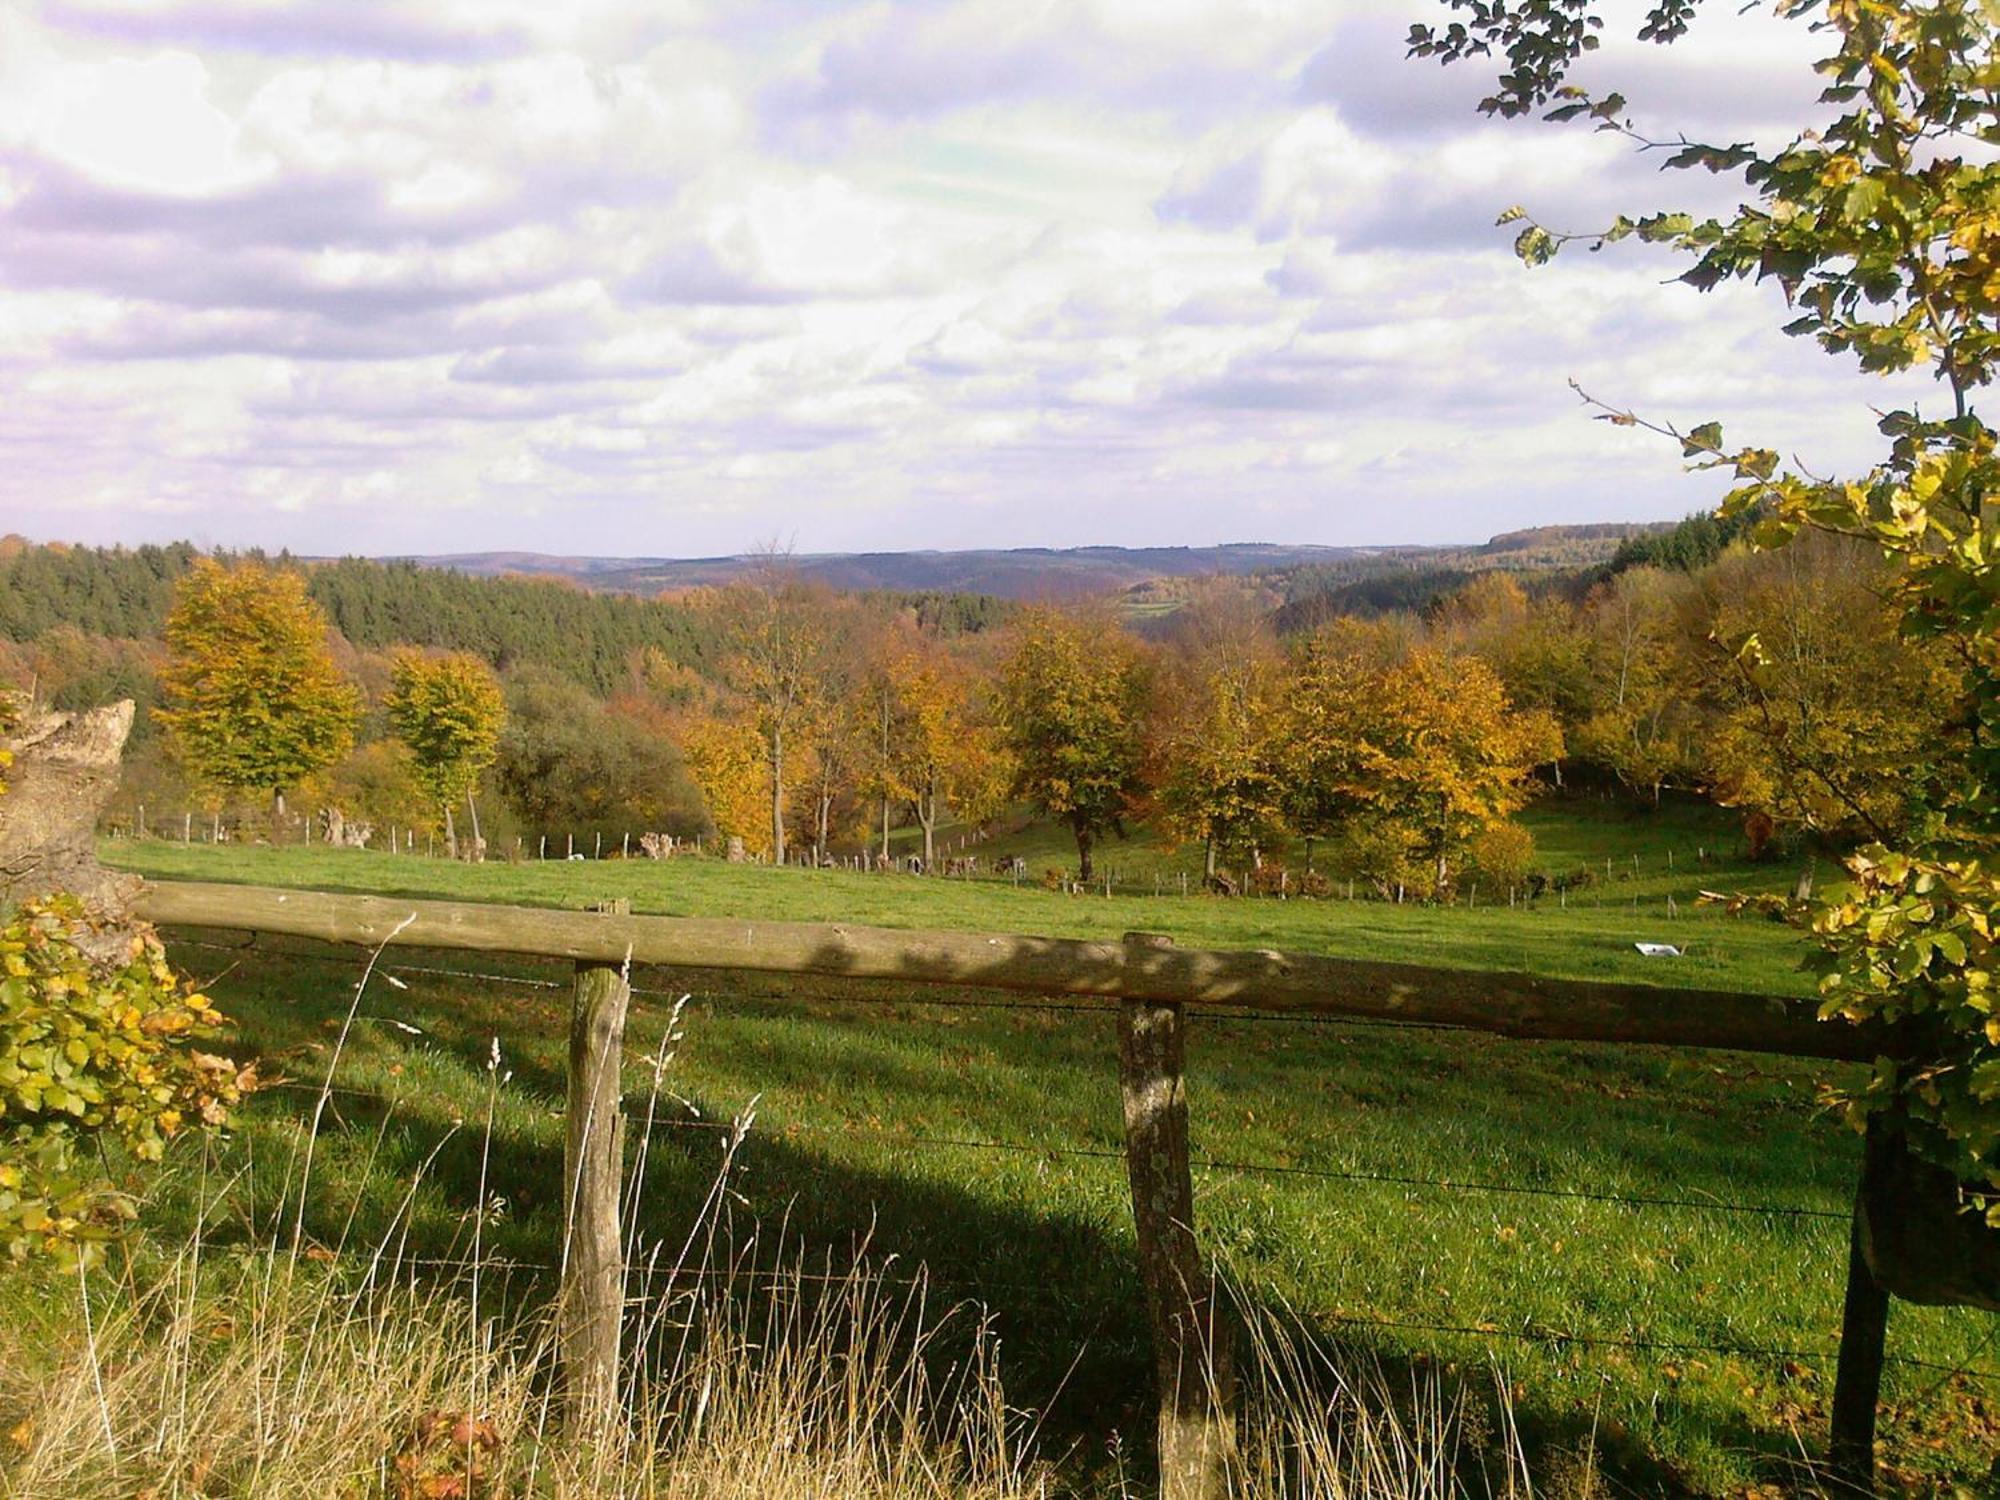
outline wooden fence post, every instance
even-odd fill
[[[1158,1437],[1162,1500],[1222,1500],[1230,1491],[1229,1471],[1235,1454],[1234,1346],[1213,1279],[1203,1267],[1194,1236],[1188,1117],[1184,1075],[1185,1016],[1182,1004],[1126,1000],[1120,1004],[1119,1059],[1127,1158],[1142,1279],[1154,1346],[1159,1400]],[[1142,948],[1170,948],[1171,938],[1133,932],[1124,942]]]
[[[1881,1171],[1886,1145],[1879,1123],[1871,1119],[1851,1230],[1848,1272],[1836,1377],[1830,1420],[1829,1466],[1835,1479],[1859,1495],[1875,1495],[1875,1436],[1890,1294],[1877,1281],[1868,1264],[1863,1242],[1863,1197],[1872,1172]]]
[[[573,1433],[609,1433],[617,1421],[619,1356],[624,1295],[620,1202],[624,1129],[620,1111],[622,1047],[630,994],[626,965],[578,961],[568,1049],[564,1183],[565,1233],[559,1308],[559,1333],[565,1410]],[[601,904],[600,911],[629,912],[628,901]]]

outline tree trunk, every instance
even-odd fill
[[[1217,848],[1215,838],[1211,835],[1206,842],[1204,860],[1204,882],[1213,882],[1217,872]]]
[[[785,860],[785,844],[783,784],[783,731],[776,731],[773,736],[770,759],[771,772],[772,864],[782,866]]]
[[[816,824],[816,838],[814,856],[815,866],[826,864],[829,839],[830,810],[834,796],[830,788],[823,785],[818,798]]]
[[[97,863],[95,835],[99,817],[118,786],[122,752],[133,723],[134,707],[129,701],[75,713],[30,714],[5,740],[16,756],[7,774],[9,789],[0,799],[0,909],[60,890],[75,894],[102,912],[104,921],[76,928],[77,940],[93,954],[120,967],[130,962],[131,928],[123,918],[142,883],[136,877],[104,869]],[[191,814],[183,829],[191,832]]]
[[[282,836],[286,814],[285,794],[282,788],[273,788],[272,796],[270,836],[273,843],[283,842]]]
[[[1092,833],[1088,826],[1081,823],[1072,823],[1079,856],[1079,879],[1087,883],[1092,877]]]
[[[468,786],[467,797],[468,809],[471,821],[471,828],[474,850],[476,852],[483,839],[473,791]]]
[[[923,857],[925,872],[930,873],[935,857],[935,830],[937,819],[937,801],[934,776],[927,779],[925,788],[917,800],[917,812],[923,831]]]
[[[448,859],[457,860],[458,851],[453,812],[448,803],[443,807]]]
[[[879,771],[883,779],[880,813],[880,857],[885,866],[890,857],[891,799],[889,791],[890,763],[892,743],[891,732],[892,713],[889,695],[886,689],[879,699],[881,740]]]

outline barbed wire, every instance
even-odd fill
[[[1851,1215],[1844,1211],[1660,1194],[1617,1193],[1602,1190],[1202,1157],[1190,1161],[1197,1170],[1409,1187],[1428,1190],[1575,1200],[1638,1208],[1662,1208],[1845,1223]],[[1625,1338],[1555,1329],[1437,1322],[1335,1312],[1318,1316],[1330,1325],[1669,1354],[1707,1353],[1768,1361],[1837,1359],[1838,1348],[1795,1349],[1717,1342]],[[1124,1149],[916,1134],[791,1122],[763,1134],[764,1139],[803,1136],[868,1140],[876,1144],[944,1150],[980,1150],[1049,1158],[1123,1161]],[[865,995],[843,996],[842,1002],[938,1008],[1116,1014],[1119,1003],[984,998],[921,999]],[[1250,1010],[1208,1011],[1193,1012],[1204,1022],[1377,1026],[1401,1030],[1463,1031],[1467,1028]],[[568,981],[433,965],[383,964],[378,972],[554,990],[568,989]],[[250,942],[235,945],[184,939],[185,947],[351,966],[350,957],[256,943],[254,932]],[[1888,1353],[1886,1361],[1945,1375],[2000,1379],[2000,1371]],[[719,1132],[736,1130],[734,1122],[656,1118],[657,1128]],[[332,1087],[327,1094],[387,1101],[399,1096],[379,1090]],[[685,990],[632,985],[633,995],[678,1001]],[[1047,1287],[1028,1283],[999,1284],[974,1280],[974,1286],[993,1291],[1043,1292]],[[545,1271],[561,1269],[550,1263],[490,1257],[485,1263]],[[467,1261],[404,1257],[398,1263],[470,1269]],[[798,1006],[793,996],[752,995],[733,998],[766,1004]],[[762,1272],[753,1274],[812,1281],[846,1281],[848,1277]],[[273,1086],[320,1093],[318,1086],[281,1080]],[[657,1274],[686,1279],[686,1270]]]
[[[1337,1309],[1302,1312],[1299,1320],[1329,1327],[1424,1333],[1480,1339],[1670,1355],[1710,1354],[1766,1362],[1837,1361],[1839,1346],[1792,1347],[1709,1340],[1683,1340],[1608,1335],[1545,1327],[1506,1327],[1492,1322],[1461,1323],[1348,1312]],[[845,1271],[811,1271],[774,1267],[707,1266],[697,1267],[633,1265],[626,1278],[676,1285],[694,1282],[908,1288],[964,1286],[977,1296],[1000,1291],[1046,1297],[1051,1289],[1049,1282],[1001,1281],[977,1275],[961,1277],[927,1267],[917,1274],[897,1275],[856,1266]],[[561,1263],[495,1255],[470,1258],[401,1255],[381,1258],[370,1253],[371,1272],[416,1267],[446,1269],[469,1275],[488,1268],[560,1273]],[[2000,1370],[1966,1363],[1953,1364],[1885,1351],[1884,1362],[1944,1375],[1931,1392],[1957,1376],[2000,1381]],[[645,1306],[645,1295],[625,1297],[626,1306]],[[1977,1346],[1982,1351],[1994,1341],[1991,1335]]]
[[[1498,1182],[1194,1156],[1192,1168],[1252,1175],[1287,1176],[1440,1190],[1588,1201],[1629,1206],[1847,1222],[1848,1212],[1799,1206],[1733,1202],[1708,1198],[1616,1193],[1602,1190]],[[1125,1150],[1113,1147],[1079,1147],[1037,1142],[925,1135],[852,1126],[831,1126],[789,1121],[764,1133],[766,1139],[793,1136],[866,1140],[879,1145],[990,1151],[1031,1156],[1123,1161]],[[732,1121],[654,1118],[652,1128],[725,1134],[737,1128]],[[393,1097],[381,1090],[332,1088],[330,1094],[384,1100]],[[317,1093],[320,1086],[288,1080],[270,1086]]]
[[[1659,1194],[1616,1193],[1602,1190],[1450,1178],[1430,1178],[1409,1174],[1203,1157],[1191,1164],[1202,1168],[1248,1174],[1405,1186],[1417,1188],[1609,1203],[1633,1207],[1653,1207],[1844,1222],[1851,1216],[1845,1211]],[[892,1137],[899,1143],[943,1148],[1012,1152],[1031,1155],[1104,1159],[1124,1157],[1121,1149],[1064,1147],[1047,1144],[902,1135]],[[1059,1009],[1097,1014],[1115,1014],[1118,1003],[1093,1004],[983,999],[909,1002],[891,997],[863,996],[865,1002],[984,1009]],[[565,981],[427,965],[381,965],[377,972],[503,983],[549,989],[567,988]],[[352,962],[343,956],[253,944],[216,944],[192,940],[189,946],[334,963]],[[1253,1012],[1216,1017],[1212,1019],[1343,1024],[1344,1018]],[[882,1139],[879,1132],[795,1124],[788,1127],[793,1133]],[[662,1119],[660,1126],[684,1129],[729,1129],[725,1123]],[[633,993],[677,1001],[687,992],[632,986]],[[779,996],[741,997],[769,1004],[795,1005],[800,1002]],[[370,1090],[353,1092],[377,1098]],[[1380,1023],[1400,1029],[1403,1023]]]
[[[1189,1020],[1204,1025],[1259,1023],[1343,1029],[1376,1029],[1403,1033],[1433,1032],[1457,1035],[1488,1035],[1483,1029],[1446,1021],[1407,1020],[1285,1011],[1274,1012],[1219,1001],[1188,1008]],[[1091,1001],[975,995],[967,998],[927,996],[921,999],[861,991],[841,994],[838,1004],[1000,1011],[1014,1010],[1116,1016],[1122,1003],[1115,996]],[[553,990],[568,989],[571,981],[429,965],[380,963],[376,972],[494,983]],[[253,931],[250,942],[227,944],[181,939],[177,946],[240,954],[246,953],[334,965],[353,965],[351,956],[260,944]],[[750,993],[728,997],[733,1004],[801,1005],[814,1003],[807,997]],[[631,995],[676,1001],[689,992],[682,986],[668,988],[631,984]],[[682,972],[669,965],[633,964],[634,971]],[[854,980],[830,975],[817,977],[852,984]],[[716,998],[709,992],[696,991],[706,998]]]

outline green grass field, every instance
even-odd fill
[[[1190,1038],[1190,1091],[1202,1236],[1255,1297],[1288,1306],[1329,1338],[1388,1362],[1506,1378],[1531,1447],[1552,1475],[1594,1442],[1620,1493],[1730,1495],[1786,1477],[1824,1439],[1856,1144],[1816,1107],[1814,1066],[1715,1054],[1519,1043],[1465,1034],[1200,1016]],[[1122,1160],[1113,1024],[1101,1010],[941,1004],[936,994],[685,972],[637,974],[627,1091],[642,1116],[671,998],[693,994],[646,1163],[644,1228],[672,1242],[713,1178],[720,1123],[758,1101],[734,1183],[738,1222],[773,1226],[839,1260],[859,1245],[928,1266],[946,1295],[980,1298],[997,1318],[1014,1402],[1046,1411],[1050,1445],[1073,1441],[1080,1484],[1145,1446],[1150,1379]],[[196,878],[564,905],[627,894],[637,910],[1097,935],[1152,928],[1191,946],[1276,946],[1420,961],[1799,993],[1798,939],[1783,928],[1690,909],[1697,888],[1788,884],[1792,869],[1693,860],[1697,843],[1728,847],[1726,831],[1693,809],[1652,821],[1581,803],[1534,814],[1545,863],[1556,870],[1611,858],[1614,872],[1561,908],[1438,910],[1375,903],[1068,896],[1001,883],[732,867],[711,861],[465,866],[356,851],[107,844],[106,859],[158,878]],[[398,950],[366,993],[319,1146],[307,1227],[324,1244],[372,1245],[417,1183],[407,1230],[411,1252],[448,1258],[465,1250],[477,1205],[493,1038],[512,1077],[496,1093],[485,1234],[490,1251],[546,1264],[558,1236],[566,972],[558,965]],[[170,934],[176,954],[241,1024],[240,1047],[293,1081],[256,1099],[234,1144],[236,1213],[214,1231],[244,1237],[269,1224],[363,960],[350,950],[212,934]],[[2000,1365],[1991,1317],[1897,1306],[1889,1367],[1884,1457],[1916,1492],[1980,1485],[2000,1438],[2000,1382],[1952,1370]],[[167,1235],[193,1195],[185,1163],[156,1210]],[[1693,949],[1683,961],[1638,959],[1633,938],[1665,938]],[[1130,871],[1170,856],[1142,842],[1105,856]],[[528,1267],[515,1286],[531,1296],[550,1274]]]
[[[1223,899],[1178,895],[1178,874],[1199,871],[1198,854],[1168,851],[1143,834],[1106,845],[1100,859],[1117,877],[1114,896],[1061,894],[996,878],[955,879],[733,866],[714,859],[490,862],[481,866],[356,850],[105,841],[104,861],[160,879],[200,879],[575,908],[613,897],[629,897],[635,911],[688,916],[735,916],[1111,938],[1135,929],[1167,932],[1183,947],[1273,948],[1553,975],[1790,994],[1806,994],[1797,934],[1765,919],[1736,919],[1698,903],[1700,891],[1790,888],[1791,864],[1743,862],[1728,820],[1698,807],[1635,816],[1619,804],[1579,801],[1528,813],[1547,872],[1593,871],[1590,887],[1512,907],[1486,892],[1475,907],[1445,909],[1372,900]],[[1034,827],[976,846],[987,866],[1019,854],[1034,873],[1075,861],[1061,830]],[[1673,942],[1686,952],[1680,960],[1642,958],[1632,947],[1639,940]]]

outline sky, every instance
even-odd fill
[[[1004,546],[1454,543],[1539,523],[1675,518],[1714,501],[1717,483],[1685,474],[1671,443],[1590,420],[1569,385],[1682,427],[1712,418],[1825,474],[1867,462],[1875,407],[1897,394],[1778,332],[1785,311],[1773,286],[1693,293],[1664,252],[1629,244],[1526,271],[1494,218],[1517,201],[1557,229],[1668,207],[1729,207],[1730,183],[1671,173],[1615,136],[1476,114],[1491,71],[1403,59],[1408,22],[1444,14],[1435,0],[0,0],[0,531],[107,544],[175,539],[326,554],[489,551],[695,557],[782,541],[803,552]],[[1636,43],[1637,7],[1613,2],[1606,45],[1580,78],[1621,89],[1650,133],[1780,144],[1817,111],[1802,26],[1712,0],[1689,38],[1671,49]]]

